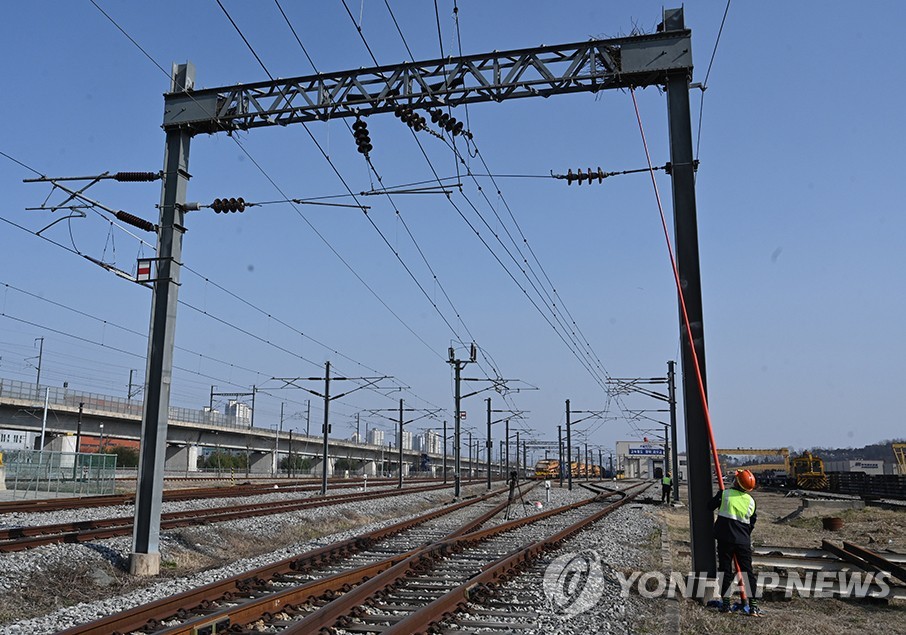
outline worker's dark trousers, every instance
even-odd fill
[[[670,504],[671,486],[669,485],[662,485],[662,494],[661,503],[665,502],[669,505]]]
[[[718,569],[723,575],[721,579],[721,597],[727,597],[729,588],[736,577],[736,570],[733,563],[733,557],[735,554],[740,570],[745,574],[746,584],[746,597],[751,598],[757,597],[756,579],[752,566],[752,550],[750,545],[738,544],[717,540]]]

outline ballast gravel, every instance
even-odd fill
[[[53,633],[146,603],[182,592],[338,541],[425,513],[425,505],[436,508],[449,501],[450,490],[423,492],[248,519],[219,523],[217,527],[248,535],[248,540],[258,540],[292,526],[307,524],[323,529],[330,528],[351,514],[359,518],[385,516],[394,511],[419,507],[421,511],[408,513],[278,549],[258,557],[241,559],[227,565],[183,577],[151,578],[148,585],[123,595],[66,607],[41,617],[0,625],[0,631],[6,635],[33,635]],[[20,585],[33,573],[43,570],[80,567],[96,568],[108,562],[120,569],[127,569],[132,538],[115,538],[92,543],[48,545],[27,551],[0,554],[0,594],[5,595]],[[175,539],[173,532],[161,532],[160,549],[162,563],[172,559],[174,551],[197,547],[185,543],[185,532]],[[472,485],[463,488],[464,495],[485,494],[484,485]],[[203,533],[206,528],[195,528]]]
[[[660,570],[660,563],[652,560],[653,539],[658,536],[659,522],[652,506],[630,503],[620,508],[567,541],[558,549],[547,554],[526,571],[502,585],[488,601],[488,605],[473,604],[456,619],[486,620],[479,611],[484,608],[505,609],[515,613],[537,613],[536,619],[495,617],[491,620],[521,624],[534,623],[535,629],[514,628],[513,632],[552,635],[631,634],[642,632],[658,632],[663,609],[661,600],[644,598],[633,591],[624,595],[617,573],[621,573],[625,578],[633,571]],[[549,593],[557,587],[557,578],[548,567],[558,558],[580,556],[590,553],[596,554],[600,575],[563,577],[568,587],[560,592],[573,597],[559,597],[560,606],[555,606]],[[470,632],[481,633],[483,629],[470,629]],[[643,619],[647,629],[639,628]]]
[[[290,527],[306,524],[323,528],[334,526],[352,513],[357,517],[375,517],[421,505],[422,510],[284,547],[257,557],[241,559],[226,565],[187,576],[149,579],[146,586],[124,594],[65,607],[41,617],[4,624],[0,629],[4,634],[15,635],[53,633],[146,603],[179,593],[341,540],[424,513],[426,503],[435,508],[448,501],[449,491],[418,493],[221,523],[217,526],[247,536],[249,540],[260,540]],[[108,562],[120,570],[127,569],[131,538],[115,538],[93,543],[51,545],[27,551],[0,555],[0,595],[13,590],[33,572],[78,566],[96,570],[94,575],[107,576],[100,568]],[[600,550],[603,560],[616,569],[637,566],[639,559],[631,546],[647,539],[658,523],[635,509],[623,508],[567,543],[569,549],[578,551],[589,548]],[[629,624],[634,602],[619,598],[619,586],[609,586],[603,591],[601,609],[565,622],[555,615],[546,616],[549,633],[633,632],[604,626],[590,627],[603,619],[609,624]],[[510,511],[511,518],[588,498],[592,493],[577,486],[572,493],[555,485],[547,495],[543,485],[513,500]],[[203,540],[191,545],[192,531],[162,532],[160,546],[162,562],[166,562],[176,550],[204,550]],[[527,587],[537,607],[546,606],[546,600],[537,579]],[[466,495],[482,494],[486,491],[482,484],[463,488]],[[190,505],[198,501],[187,501],[173,504],[195,509]],[[76,520],[89,510],[73,511]],[[276,495],[240,499],[247,502]],[[111,508],[105,508],[102,517],[109,517]],[[216,506],[228,504],[226,499],[220,499]]]

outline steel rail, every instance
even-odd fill
[[[508,555],[501,558],[483,568],[478,574],[383,631],[384,635],[418,635],[430,633],[436,624],[467,608],[467,603],[489,596],[492,586],[501,584],[521,570],[546,551],[555,548],[573,535],[629,502],[648,488],[647,484],[630,494],[625,492],[623,497],[604,508],[572,524],[550,537],[533,542]]]
[[[433,485],[347,494],[314,497],[289,501],[278,501],[167,513],[162,515],[161,528],[168,529],[214,523],[249,517],[271,515],[316,507],[363,501],[379,497],[394,496],[446,489],[450,485],[439,484]],[[49,544],[82,542],[132,534],[133,516],[102,519],[59,524],[15,528],[0,531],[0,553],[18,551]]]
[[[163,496],[163,502],[191,500],[205,498],[224,498],[272,493],[276,492],[315,491],[320,489],[320,481],[315,482],[308,480],[285,482],[287,481],[270,480],[266,482],[210,487],[184,488],[165,490]],[[135,493],[92,496],[42,499],[27,501],[0,501],[0,514],[9,513],[30,513],[61,510],[135,504]],[[360,479],[338,479],[331,482],[334,489],[361,487],[364,481]],[[372,487],[397,486],[397,479],[374,479],[368,482]],[[441,482],[439,478],[410,480],[409,483],[432,483]],[[274,485],[278,485],[278,490],[273,489]]]
[[[303,635],[326,632],[338,625],[342,626],[361,614],[363,606],[378,594],[392,587],[413,572],[433,566],[434,561],[441,559],[455,552],[516,528],[597,502],[613,494],[606,493],[589,499],[565,505],[534,515],[511,521],[486,529],[474,531],[465,535],[431,544],[395,564],[302,619],[280,631],[286,635]],[[645,483],[633,497],[651,485]],[[629,496],[624,496],[619,503],[631,500]],[[561,536],[563,530],[555,536]]]
[[[128,632],[137,630],[148,631],[157,629],[162,622],[178,615],[190,614],[200,609],[205,610],[213,603],[248,592],[250,588],[260,588],[266,586],[268,580],[281,575],[309,572],[320,567],[326,566],[388,538],[429,521],[486,500],[505,492],[505,487],[492,492],[452,504],[405,521],[337,542],[215,582],[143,605],[88,623],[67,629],[57,635],[99,635]],[[316,597],[328,593],[341,591],[344,585],[350,584],[350,572],[346,572],[304,585],[305,598],[313,593]],[[284,602],[284,598],[296,588],[271,595],[269,601],[254,619],[267,610],[277,610]],[[387,564],[387,559],[377,563],[356,569],[360,576],[376,576]],[[190,621],[188,628],[200,628],[223,619],[214,613]],[[484,514],[463,526],[474,528],[486,522],[488,514]],[[253,606],[247,603],[243,608],[246,612]]]
[[[0,514],[9,513],[36,513],[62,510],[134,504],[135,493],[49,499],[41,499],[29,501],[0,501]],[[255,484],[198,488],[185,488],[166,490],[163,495],[163,502],[180,501],[207,498],[223,498],[281,492],[314,491],[321,487],[317,484],[284,484],[276,490],[272,487],[280,483]],[[361,481],[334,484],[333,488],[349,488],[363,485]],[[380,486],[384,483],[372,483],[376,486]]]
[[[379,575],[404,563],[432,546],[427,544],[381,560],[286,589],[228,607],[163,630],[155,631],[155,635],[196,635],[207,631],[213,632],[237,624],[248,624],[264,618],[269,620],[278,610],[291,613],[296,610],[292,607],[315,601],[323,596],[331,600],[341,593],[345,594]],[[470,535],[491,518],[504,510],[511,501],[504,501],[484,514],[466,523],[446,536],[438,544],[465,535]],[[501,490],[492,494],[484,495],[483,500],[506,490]]]

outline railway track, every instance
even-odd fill
[[[337,629],[353,632],[421,632],[412,624],[424,622],[432,624],[464,603],[464,599],[499,581],[548,549],[648,488],[646,484],[626,492],[603,491],[586,500],[506,521],[498,517],[508,506],[507,499],[495,504],[489,495],[453,506],[432,515],[348,540],[205,587],[62,632],[66,635],[94,635],[102,633],[127,633],[135,630],[160,635],[196,635],[207,633],[263,631],[293,633],[333,632]]]
[[[282,598],[274,596],[280,591],[300,585],[310,585],[320,578],[326,578],[344,568],[361,570],[366,577],[371,570],[380,571],[389,557],[409,551],[425,543],[442,538],[458,530],[467,531],[484,523],[507,504],[493,501],[505,491],[500,489],[481,496],[472,497],[393,525],[344,540],[182,593],[178,594],[64,631],[68,635],[95,635],[135,631],[152,632],[164,630],[166,625],[180,622],[190,629],[200,621],[208,623],[217,607],[228,604],[239,605],[261,596],[263,588],[275,591],[269,601],[278,606]],[[322,590],[328,594],[342,590],[345,583],[333,584],[328,580]]]
[[[163,490],[163,502],[192,500],[206,498],[225,498],[243,496],[250,496],[280,492],[303,492],[320,490],[320,480],[316,483],[310,481],[300,483],[273,481],[262,483],[256,483],[200,488],[186,488]],[[30,513],[134,504],[135,493],[93,496],[44,499],[4,501],[0,502],[0,514],[11,513]],[[361,487],[363,483],[362,479],[350,480],[345,479],[330,483],[330,489],[343,489]],[[375,479],[370,484],[375,487],[395,485],[397,481],[393,479]],[[441,479],[424,479],[416,482],[435,483]]]
[[[301,499],[276,501],[165,513],[161,515],[161,530],[214,523],[244,518],[284,513],[313,508],[416,493],[440,490],[450,486],[441,484],[393,489],[379,489],[367,492],[311,497]],[[134,516],[121,517],[22,527],[0,530],[0,553],[19,551],[49,544],[85,542],[119,536],[132,535]]]

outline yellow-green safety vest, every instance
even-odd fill
[[[724,517],[748,525],[752,516],[755,512],[756,504],[754,498],[746,492],[733,488],[723,490],[721,504],[718,511],[718,516]]]
[[[671,485],[672,483],[672,478],[668,476],[664,476],[662,479],[662,484],[665,485]]]

